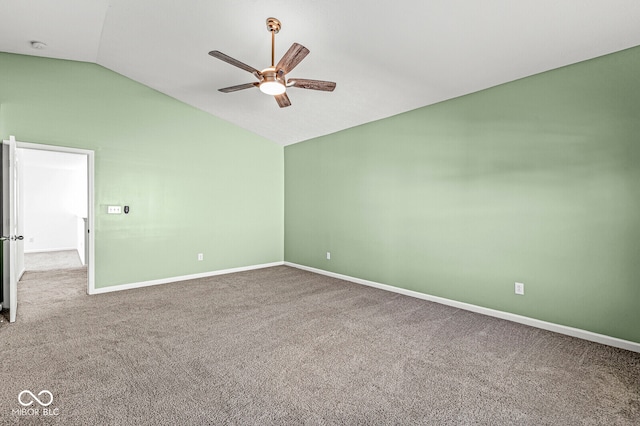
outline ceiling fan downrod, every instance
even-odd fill
[[[271,67],[275,67],[275,35],[280,31],[281,27],[281,22],[275,18],[271,17],[266,20],[267,29],[271,34],[272,43],[271,56]]]

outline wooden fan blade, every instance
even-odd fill
[[[291,86],[306,89],[310,89],[324,91],[333,91],[336,86],[335,82],[324,81],[304,79],[296,79],[292,78],[289,82]]]
[[[305,47],[297,43],[293,43],[289,49],[277,64],[276,69],[281,75],[286,74],[293,70],[309,53],[309,50]]]
[[[220,92],[227,93],[233,92],[241,90],[259,86],[259,85],[258,81],[254,83],[248,83],[229,87],[218,89]]]
[[[291,105],[291,103],[286,92],[279,95],[275,95],[274,97],[281,109],[282,108],[287,107]]]
[[[259,80],[261,73],[260,71],[250,66],[227,55],[219,51],[216,50],[209,52],[209,55],[242,69],[251,73],[255,75]]]

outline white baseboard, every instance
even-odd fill
[[[36,253],[61,252],[59,251],[77,251],[77,247],[70,247],[68,248],[61,248],[41,249],[33,249],[29,250],[25,249],[24,252],[25,254]]]
[[[92,295],[132,289],[158,285],[166,284],[195,279],[246,271],[284,265],[283,261],[270,263],[246,266],[242,267],[214,271],[189,275],[168,278],[134,283],[123,284],[105,287],[90,289],[88,293]]]
[[[285,265],[304,270],[351,282],[405,295],[454,307],[523,324],[534,327],[567,335],[574,337],[636,352],[640,352],[640,343],[625,340],[584,330],[548,322],[519,315],[466,303],[388,285],[331,272],[315,268],[284,261]]]

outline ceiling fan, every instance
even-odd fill
[[[209,52],[210,55],[253,74],[259,81],[219,89],[220,92],[227,93],[233,92],[254,87],[258,87],[263,93],[274,96],[280,108],[291,106],[291,103],[286,92],[287,87],[293,87],[331,92],[336,88],[336,82],[294,78],[287,79],[286,75],[294,69],[310,52],[307,48],[297,43],[293,44],[276,65],[274,65],[275,47],[275,35],[281,30],[281,22],[275,18],[266,19],[267,30],[271,33],[272,44],[271,55],[271,66],[260,71],[217,50]]]

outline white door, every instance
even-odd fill
[[[8,207],[9,225],[7,235],[1,237],[3,241],[8,241],[9,250],[8,263],[3,266],[9,269],[9,310],[10,322],[15,322],[17,311],[18,254],[18,241],[23,239],[23,236],[18,235],[18,209],[19,205],[18,200],[18,180],[16,150],[16,142],[14,137],[11,135],[9,141],[4,141],[9,147],[8,160],[7,164],[8,168],[8,194],[3,195],[8,197]]]

